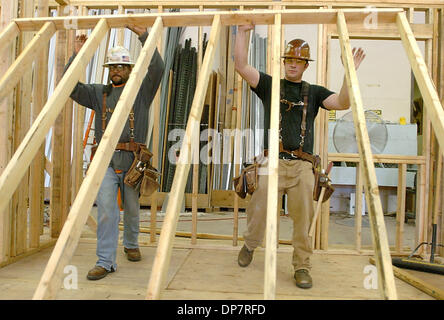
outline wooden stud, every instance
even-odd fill
[[[364,172],[367,204],[369,209],[373,242],[376,258],[376,265],[379,271],[378,275],[379,287],[382,295],[384,299],[397,299],[390,254],[383,213],[374,166],[372,160],[372,154],[368,134],[366,127],[362,101],[354,63],[349,41],[345,17],[342,11],[338,11],[337,27],[339,32],[341,49],[346,78],[356,131],[359,152]]]
[[[357,163],[356,168],[356,176],[355,203],[355,209],[354,213],[355,217],[355,247],[357,252],[361,252],[361,248],[362,242],[361,244],[362,224],[362,210],[364,205],[362,200],[363,188],[364,179],[363,174],[361,163]]]
[[[3,130],[0,130],[0,145],[2,152],[0,152],[0,173],[4,174],[5,172],[12,153],[12,142],[10,138],[13,133],[13,129],[12,125],[13,121],[13,103],[12,92],[7,98],[0,102],[0,126]],[[10,247],[11,241],[10,237],[11,229],[11,205],[8,198],[8,200],[0,209],[0,263],[8,260],[10,256]],[[13,2],[6,0],[2,0],[1,5],[0,28],[6,28],[12,19],[16,18],[17,12],[17,2]],[[15,41],[11,41],[10,45],[5,45],[7,54],[2,53],[0,57],[0,70],[1,74],[6,73],[11,63],[12,58],[15,57]],[[10,39],[14,40],[15,36]]]
[[[7,49],[8,47],[17,36],[20,32],[20,30],[16,23],[13,21],[7,25],[1,33],[0,36],[0,43],[2,43],[2,47],[0,49],[0,54],[3,54],[3,50]],[[6,8],[7,11],[7,7],[2,7]]]
[[[124,45],[124,41],[125,29],[123,28],[119,28],[117,31],[117,44],[118,46],[122,46]],[[118,7],[118,13],[119,15],[123,15],[125,13],[125,9],[124,9],[123,5],[119,4]]]
[[[438,155],[436,173],[436,186],[434,203],[433,212],[432,224],[438,225],[437,226],[438,230],[437,231],[437,239],[439,239],[439,230],[438,226],[439,226],[438,222],[439,210],[441,202],[442,194],[441,184],[442,182],[442,154],[440,148],[438,151]]]
[[[404,230],[405,209],[406,193],[406,176],[407,164],[399,164],[398,167],[398,175],[397,198],[397,203],[396,226],[396,236],[395,247],[397,253],[401,253],[403,240]]]
[[[31,64],[35,58],[40,52],[44,45],[48,43],[55,31],[55,25],[51,22],[47,22],[23,51],[20,55],[14,62],[8,70],[3,76],[0,81],[0,100],[6,96],[15,86],[20,79],[27,70],[30,70]]]
[[[269,143],[268,176],[267,211],[266,230],[265,271],[264,282],[264,299],[269,300],[275,299],[276,289],[276,239],[277,229],[276,225],[277,221],[278,203],[278,170],[279,162],[278,158],[279,124],[280,100],[280,66],[281,44],[281,29],[282,19],[281,14],[276,14],[273,27],[272,64],[272,90],[270,120]]]
[[[428,112],[424,110],[425,117],[423,117],[423,127],[426,127],[425,134],[423,134],[423,153],[426,157],[426,165],[427,169],[426,182],[427,193],[425,211],[420,215],[420,219],[423,219],[423,235],[424,241],[430,242],[431,235],[428,229],[432,226],[429,223],[433,210],[434,168],[436,153],[435,155],[436,143],[436,138],[431,126],[431,122],[428,115]],[[434,48],[433,39],[429,39],[425,41],[425,51],[424,60],[428,70],[429,75],[433,82],[433,54]],[[428,8],[425,12],[425,19],[427,23],[433,22],[433,18],[432,9]],[[418,250],[418,254],[422,255],[427,254],[429,247],[423,246]]]
[[[235,106],[236,104],[236,126],[234,148],[235,146],[234,157],[234,176],[239,176],[241,171],[241,142],[242,137],[241,133],[242,109],[242,102],[243,80],[241,76],[236,72],[237,90]],[[234,198],[233,221],[233,246],[238,246],[239,222],[239,196],[236,194]],[[251,32],[250,31],[246,39],[246,46],[248,49],[249,41],[249,36]],[[245,8],[241,5],[240,10],[242,10]]]
[[[193,140],[192,143],[194,150],[193,154],[194,158],[193,157],[192,188],[192,229],[191,244],[196,244],[197,240],[197,233],[198,213],[197,202],[199,190],[199,176],[200,154],[199,150],[200,142],[200,134],[198,134]],[[203,27],[199,25],[198,30],[198,34],[197,71],[197,77],[199,77],[199,74],[202,63],[203,51]],[[203,6],[200,6],[198,11],[203,12]],[[199,127],[199,133],[200,133],[200,125]]]
[[[154,112],[150,115],[154,115],[152,148],[153,156],[152,164],[155,168],[159,168],[162,164],[159,164],[159,142],[160,137],[159,133],[160,129],[160,97],[161,93],[159,89],[155,97],[153,102],[152,107],[154,107]],[[150,215],[150,228],[154,231],[156,228],[156,224],[158,200],[157,194],[159,193],[157,189],[152,196],[151,200]],[[158,38],[157,45],[158,50],[162,56],[164,51],[163,48],[164,47],[163,40],[163,31],[160,38]],[[150,235],[150,242],[153,243],[156,241],[156,236],[153,231]],[[158,12],[162,12],[163,8],[159,5]],[[149,141],[147,141],[147,145],[149,145]]]
[[[74,253],[82,231],[82,228],[86,221],[107,168],[103,163],[108,163],[111,159],[121,133],[125,124],[122,120],[127,118],[136,97],[136,94],[141,84],[156,46],[156,39],[164,29],[160,17],[153,27],[121,95],[108,125],[94,157],[84,181],[72,206],[69,217],[66,222],[43,274],[37,289],[34,294],[33,299],[54,299],[59,288],[62,278],[62,272],[64,267],[69,261]],[[108,28],[105,18],[96,28],[83,47],[88,45],[88,41],[101,35],[103,37]],[[81,55],[83,48],[78,54]]]
[[[15,132],[16,138],[15,143],[16,147],[21,141],[29,128],[30,118],[31,118],[32,88],[32,68],[31,68],[24,72],[23,77],[17,88],[15,121],[17,126]],[[13,215],[16,214],[16,248],[15,255],[23,254],[28,249],[27,233],[28,235],[28,202],[29,192],[28,188],[29,184],[29,171],[27,171],[22,179],[20,186],[16,192],[18,202],[13,205]],[[33,17],[34,9],[33,3],[24,1],[22,1],[20,10],[23,17]],[[27,33],[21,35],[19,45],[25,51],[27,46],[31,41],[34,35]]]
[[[29,242],[30,248],[37,248],[40,244],[40,237],[43,228],[44,208],[44,176],[45,146],[42,144],[30,166],[30,197],[29,201],[30,213]],[[48,56],[49,44],[46,44],[36,58],[34,73],[34,81],[32,117],[31,123],[33,123],[42,109],[46,101],[47,97],[48,67]],[[37,15],[42,17],[48,15],[48,0],[38,0]]]
[[[50,198],[50,231],[51,237],[55,238],[59,236],[68,213],[70,202],[68,192],[68,180],[70,177],[69,171],[70,163],[66,163],[68,159],[71,160],[71,145],[69,142],[69,150],[67,150],[67,129],[69,129],[69,138],[72,134],[72,99],[67,99],[63,109],[57,118],[53,127],[51,143],[52,165],[51,179]],[[57,34],[55,66],[55,75],[54,82],[57,84],[63,78],[64,68],[68,58],[69,36],[70,32],[67,30],[59,30]],[[63,7],[58,7],[58,14],[63,15],[65,11]]]
[[[75,199],[83,179],[84,174],[83,169],[83,164],[84,160],[83,158],[85,145],[83,141],[84,139],[83,135],[86,110],[86,108],[80,106],[74,101],[74,122],[73,145],[72,170],[71,174],[72,178],[71,199]],[[83,6],[79,6],[79,12],[83,15],[87,15],[87,8]],[[85,75],[79,80],[82,82],[86,82]],[[85,32],[81,32],[81,34],[85,34]]]
[[[328,25],[322,25],[320,31],[320,35],[318,39],[321,43],[320,54],[318,61],[321,65],[319,78],[318,79],[318,83],[326,87],[329,87],[329,72],[328,55],[331,36],[328,34]],[[320,239],[316,247],[323,250],[328,250],[328,235],[330,215],[330,202],[329,200],[322,204],[321,211],[319,236],[319,234],[316,236]],[[319,148],[319,153],[322,160],[322,165],[325,169],[329,161],[328,156],[328,112],[322,109],[321,110],[317,117],[322,119],[323,125],[323,136],[322,143]],[[330,9],[332,8],[323,8],[323,10]]]
[[[192,140],[199,131],[204,99],[214,57],[215,48],[218,43],[219,35],[221,27],[219,15],[215,15],[201,70],[200,70],[192,105],[183,142],[180,151],[179,159],[176,168],[166,214],[161,233],[147,291],[147,299],[159,299],[161,290],[167,274],[172,250],[172,242],[177,223],[180,208],[190,167],[191,153],[191,146]]]

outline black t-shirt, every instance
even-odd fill
[[[299,148],[303,106],[295,106],[288,111],[288,105],[284,103],[280,103],[281,123],[281,133],[284,150],[294,150]],[[312,154],[314,141],[314,120],[320,107],[325,108],[322,103],[329,96],[335,93],[323,87],[318,85],[310,85],[309,91],[307,112],[306,119],[306,134],[304,142],[303,151]],[[264,149],[268,149],[268,132],[270,128],[271,95],[272,79],[270,75],[260,72],[260,79],[256,88],[251,88],[262,101],[264,106]],[[302,101],[301,91],[302,83],[296,83],[284,80],[282,90],[284,99],[296,103]]]

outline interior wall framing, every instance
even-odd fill
[[[425,212],[425,208],[427,207],[427,198],[429,194],[428,193],[430,186],[427,184],[432,180],[429,180],[429,182],[425,181],[424,182],[423,192],[422,194],[423,198],[419,201],[421,207],[421,202],[423,207],[422,208],[420,208],[424,210],[420,212],[424,212],[424,216],[428,216],[430,209],[429,209],[427,210],[427,215]],[[23,22],[18,22],[19,27],[22,31],[27,30],[31,31],[32,30],[37,30],[41,28],[35,28],[40,25],[42,24],[39,22],[34,25],[29,24],[26,20],[21,21]],[[437,81],[438,70],[441,70],[442,66],[442,50],[440,56],[436,62],[431,64],[431,67],[436,69],[432,69],[435,74],[434,80]],[[108,18],[107,16],[106,21],[107,24],[109,29],[111,26],[111,22],[112,22],[116,23],[112,26],[117,27],[122,27],[123,26],[123,22],[116,19]],[[162,19],[165,26],[169,25],[167,24],[173,25],[176,23],[184,22],[186,23],[190,23],[184,15],[184,20],[179,22],[174,22],[170,19],[169,21],[167,15]],[[427,234],[428,225],[425,221],[422,229],[418,231],[418,237],[421,238],[421,237],[426,238]],[[62,101],[62,97],[66,96],[68,92],[67,88],[68,88],[67,81],[62,84],[67,87],[63,89],[65,89],[66,90],[61,90],[57,99],[53,101]],[[224,23],[227,23],[226,21],[229,21],[228,23],[233,23],[236,19],[239,19],[236,21],[242,21],[242,19],[246,19],[246,17],[239,17],[235,19],[235,20],[230,20],[231,18],[232,17],[222,15],[221,13],[221,21],[224,21],[223,18],[227,19]],[[79,23],[84,22],[86,23],[82,26],[85,28],[93,26],[97,22],[91,22],[91,20],[87,21],[88,20],[82,21],[82,19],[79,19]],[[439,128],[440,124],[439,122],[440,120],[439,116],[436,120],[434,118],[435,126],[433,126],[433,122],[431,120],[431,129],[436,128],[440,129]],[[107,1],[108,3],[109,4],[105,4],[105,2],[96,1],[92,1],[89,3],[95,3],[95,5],[100,6],[109,6],[111,1]],[[133,5],[136,7],[140,5],[140,2],[136,1],[127,1],[129,2],[125,2],[125,8],[127,4],[128,6]],[[422,171],[425,175],[429,171],[427,165],[427,154],[425,157],[425,165],[421,167],[424,168]],[[423,30],[418,32],[425,32],[422,34],[426,34],[427,39],[429,39],[433,42],[433,33],[431,37],[430,38],[428,31],[424,31],[424,28]],[[436,1],[430,4],[432,7],[435,6],[439,7],[442,1]],[[106,153],[108,153],[108,149],[111,150],[110,146],[109,145],[105,147],[102,148],[106,151],[103,152],[104,156],[102,157],[106,158],[105,152]],[[394,2],[387,5],[385,2],[382,6],[397,7],[396,4],[398,3]],[[400,158],[393,160],[393,158],[388,157],[390,161],[399,161],[400,164],[401,162],[402,161],[407,161],[404,159]],[[424,157],[419,156],[414,158],[413,161],[424,161]],[[62,29],[60,23],[60,19],[59,22],[53,24],[57,27],[56,28],[63,31],[63,27]],[[154,45],[154,40],[152,40],[147,48],[147,49],[152,50]],[[293,5],[298,7],[301,6],[301,3],[295,4],[291,4],[288,6],[287,2],[286,4],[287,8],[291,8]],[[172,207],[168,209],[171,215],[177,210],[176,209],[175,207]],[[436,11],[432,11],[432,13],[434,12],[435,17],[438,17],[437,13],[442,15],[442,10],[440,11],[436,10]],[[8,201],[3,201],[1,210],[3,210],[9,204],[5,203]],[[440,131],[437,135],[437,140],[441,142],[442,138]],[[343,160],[348,155],[332,155],[332,157],[342,157]],[[440,85],[438,88],[440,92],[441,96],[441,101],[442,99],[442,81]],[[415,8],[420,5],[416,3],[412,2],[411,3],[413,8]],[[266,22],[268,25],[272,21],[268,18],[261,22]],[[30,140],[26,140],[26,137],[24,138],[25,144],[31,145],[31,144]],[[202,23],[207,26],[210,20],[206,19]],[[81,5],[88,7],[88,1],[84,1]],[[345,2],[343,4],[341,1],[341,5],[346,6],[352,6],[352,5]],[[146,61],[149,57],[149,52],[145,52],[145,57]],[[8,181],[5,179],[3,179],[4,173],[0,182],[0,186],[5,184],[1,184],[1,182]],[[105,26],[104,28],[105,22],[102,20],[103,30],[100,31],[102,34],[104,29],[105,31]],[[72,79],[76,78],[76,77],[81,74],[77,72],[76,74],[72,76]],[[2,8],[2,18],[3,16],[4,9],[7,6],[3,5]],[[149,20],[146,20],[146,22],[147,23],[153,23],[153,19]],[[88,51],[88,55],[92,53],[93,44],[91,47],[90,51]],[[426,140],[424,145],[428,145],[430,143],[429,142],[426,137]],[[72,5],[76,4],[76,1],[71,1],[70,4]],[[32,154],[31,152],[27,157],[29,159],[31,158]],[[373,157],[373,159],[368,159],[368,161],[374,161],[376,157]],[[436,99],[432,99],[434,104],[436,105]],[[169,249],[163,251],[167,254],[169,250]],[[353,31],[351,28],[351,36],[353,36]],[[79,206],[86,207],[86,206],[87,205],[83,204]],[[178,201],[175,201],[174,206],[176,206]],[[168,4],[167,4],[163,6],[164,8],[168,6]],[[329,5],[329,2],[325,2],[326,5]],[[169,243],[165,244],[167,245],[167,246],[172,244]],[[143,18],[139,18],[143,20],[139,20],[144,22]],[[172,5],[179,5],[174,3],[173,3]],[[431,111],[435,112],[438,110],[433,110]],[[29,164],[30,160],[26,160]],[[377,34],[372,36],[377,37]],[[68,235],[66,236],[68,236],[72,233],[68,233]],[[64,254],[60,252],[58,252],[62,255]],[[52,5],[50,0],[50,6]],[[425,3],[420,4],[423,6],[424,4]],[[249,5],[245,5],[246,8]],[[95,21],[98,21],[97,17]],[[98,35],[97,38],[101,38]],[[49,124],[50,122],[51,121],[46,122]],[[38,148],[34,148],[35,151]],[[94,177],[97,179],[98,177],[99,176]],[[77,228],[74,225],[73,228]],[[120,9],[121,7],[123,5],[120,5]],[[434,21],[433,23],[438,23]],[[324,148],[324,153],[325,151],[325,146]],[[59,238],[59,242],[60,240],[62,238]],[[427,61],[430,63],[430,60]],[[69,82],[75,83],[72,81]],[[171,235],[171,232],[168,234]],[[157,5],[158,7],[158,3],[157,1]],[[85,52],[85,56],[87,56],[86,54]],[[73,121],[69,121],[70,123]],[[329,154],[329,158],[330,160],[330,156]],[[79,194],[80,196],[80,192],[79,190]],[[429,203],[429,207],[430,208],[430,204]],[[30,21],[29,18],[28,21]],[[437,43],[436,40],[435,43]],[[17,160],[20,161],[20,159]],[[144,7],[146,6],[145,4]],[[437,37],[436,33],[435,34]],[[435,47],[436,49],[436,44]],[[433,181],[432,184],[433,186]],[[74,238],[75,240],[75,235]]]

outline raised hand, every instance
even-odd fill
[[[352,50],[353,58],[356,70],[358,69],[361,63],[364,59],[366,55],[365,54],[363,49],[361,48],[358,49],[354,48]]]
[[[132,24],[130,25],[126,25],[126,29],[127,28],[135,33],[139,36],[140,36],[146,32],[147,30],[146,28],[142,27]]]
[[[238,31],[248,32],[249,31],[253,29],[254,29],[254,24],[248,24],[246,25],[239,25],[238,27]]]
[[[88,39],[86,35],[85,34],[81,34],[81,35],[76,36],[74,47],[74,50],[77,55],[78,53],[84,44],[87,40]]]

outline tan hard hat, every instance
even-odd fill
[[[315,61],[311,59],[310,58],[310,48],[307,42],[301,39],[295,39],[290,41],[287,45],[285,49],[284,56],[283,54],[282,58],[297,58],[309,61]]]
[[[126,48],[119,46],[116,47],[112,48],[108,51],[105,64],[102,66],[106,67],[110,65],[117,64],[121,64],[134,65],[134,64],[131,60],[130,54],[128,50]]]

